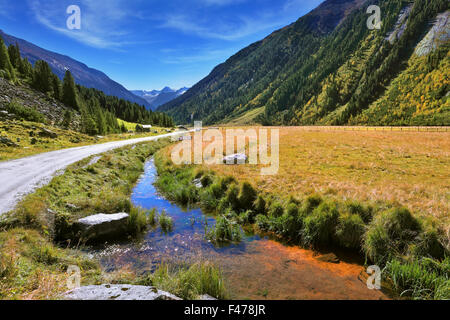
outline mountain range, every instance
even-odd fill
[[[67,69],[70,70],[74,78],[76,83],[89,88],[94,88],[103,92],[108,95],[114,96],[145,106],[148,110],[152,106],[144,99],[134,94],[118,83],[110,79],[107,75],[100,71],[89,67],[82,63],[67,56],[46,50],[29,42],[7,34],[0,30],[0,35],[7,46],[18,43],[22,57],[26,57],[33,65],[38,60],[42,60],[47,62],[55,74],[62,80]]]
[[[350,124],[391,125],[450,125],[450,58],[449,47],[450,33],[449,0],[326,0],[318,7],[292,24],[274,32],[264,39],[243,49],[218,66],[207,76],[182,95],[157,109],[172,116],[179,123],[190,123],[192,113],[195,120],[201,120],[206,124],[224,123],[232,124],[299,125],[346,125]],[[369,28],[367,23],[371,13],[366,12],[370,5],[378,5],[381,10],[381,29]]]
[[[166,87],[161,90],[153,90],[149,91],[143,90],[132,90],[131,92],[136,95],[143,98],[149,103],[152,110],[156,110],[160,106],[171,101],[176,98],[184,94],[189,88],[185,87],[175,90],[169,87]]]

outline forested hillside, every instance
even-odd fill
[[[448,0],[418,0],[412,1],[392,0],[366,1],[344,0],[328,0],[316,9],[293,24],[273,33],[265,39],[244,49],[213,70],[210,75],[201,81],[182,96],[158,109],[167,112],[177,121],[187,123],[193,113],[194,118],[208,123],[226,123],[233,122],[281,125],[303,125],[322,124],[335,125],[358,124],[385,125],[450,125],[449,90],[449,67],[448,42],[450,36],[448,14],[443,15],[448,9]],[[382,30],[368,30],[366,8],[371,4],[377,4],[381,7]],[[416,48],[434,25],[442,36],[431,38],[431,49],[424,54],[417,52]],[[442,18],[436,21],[440,13]]]
[[[39,60],[35,62],[34,66],[25,58],[21,58],[20,49],[17,44],[11,45],[7,48],[0,36],[0,78],[8,80],[10,84],[17,86],[17,90],[26,86],[43,93],[49,98],[62,103],[67,107],[62,123],[57,124],[63,127],[69,127],[75,115],[81,115],[79,128],[81,132],[93,135],[101,135],[126,131],[126,127],[120,127],[117,121],[117,117],[130,122],[164,126],[168,127],[173,125],[172,119],[164,113],[153,112],[138,104],[112,96],[108,96],[98,90],[81,86],[75,84],[74,79],[70,71],[66,70],[65,76],[62,82],[52,71],[50,67],[45,61]],[[11,101],[7,107],[11,113],[19,112],[27,115],[27,121],[44,120],[37,110],[20,105],[20,101]],[[56,108],[57,104],[47,103]]]

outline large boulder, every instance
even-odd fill
[[[58,137],[58,135],[54,132],[50,130],[45,128],[41,128],[41,132],[40,130],[39,135],[41,137],[45,137],[54,139]]]
[[[78,220],[74,225],[75,228],[81,238],[89,240],[95,240],[107,238],[118,237],[125,235],[127,232],[128,223],[128,219],[129,215],[126,213],[118,213],[116,214],[98,214],[89,216]]]
[[[69,300],[183,300],[167,292],[158,290],[154,287],[131,285],[122,285],[104,284],[102,285],[93,285],[80,287],[69,291],[64,294],[64,299]]]

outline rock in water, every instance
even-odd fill
[[[86,217],[78,220],[75,224],[75,229],[79,232],[81,237],[87,239],[91,240],[105,238],[110,238],[116,236],[122,236],[127,233],[128,219],[129,215],[126,213],[119,213],[115,214],[98,214]]]
[[[93,285],[80,287],[69,291],[64,294],[64,299],[67,300],[183,300],[167,292],[158,290],[154,287],[131,285],[116,285],[104,284],[102,285]]]
[[[338,257],[333,253],[328,253],[330,254],[325,254],[318,257],[316,259],[323,262],[334,263],[339,263],[340,261]]]

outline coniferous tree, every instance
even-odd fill
[[[2,38],[0,38],[0,70],[4,70],[3,74],[5,78],[12,80],[16,77],[15,76],[14,70],[9,57],[8,50],[5,44],[4,43]]]
[[[8,48],[8,52],[11,63],[13,67],[18,69],[21,61],[20,52],[20,50],[18,45],[17,43],[14,45],[11,44]]]
[[[68,106],[74,108],[75,110],[79,110],[79,109],[75,84],[73,77],[69,70],[67,70],[63,81],[62,98],[62,102]]]
[[[61,97],[62,93],[60,81],[58,77],[54,74],[53,73],[52,81],[53,93],[53,97],[57,100],[61,100]]]
[[[52,91],[53,81],[53,74],[49,66],[45,61],[39,60],[40,61],[36,61],[33,72],[32,86],[36,89],[44,93],[51,91]]]

